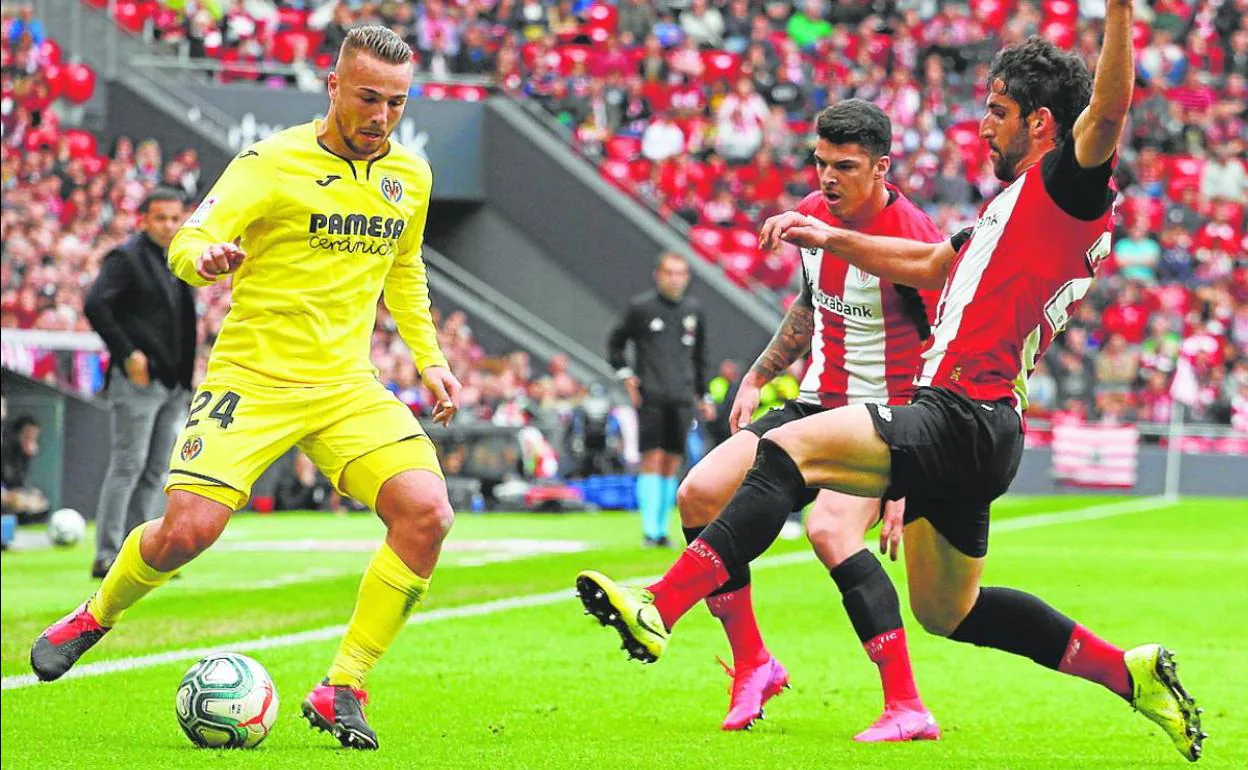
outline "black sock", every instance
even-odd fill
[[[760,440],[754,464],[744,480],[718,518],[704,529],[700,538],[714,549],[731,576],[738,574],[767,549],[777,538],[790,512],[801,504],[806,488],[805,480],[796,464],[779,445],[765,438]]]
[[[743,567],[730,570],[729,579],[722,585],[708,596],[714,596],[732,592],[740,589],[750,584],[751,578],[750,566],[746,563]],[[704,530],[706,526],[686,527],[681,526],[687,544],[690,544],[699,537]]]
[[[865,548],[830,570],[830,574],[843,595],[843,604],[851,622],[861,642],[866,643],[882,634],[902,627],[899,599],[894,586],[877,558]]]
[[[997,649],[1026,657],[1045,667],[1057,670],[1068,645],[1075,627],[1074,621],[1056,610],[1034,595],[1008,588],[986,587],[981,589],[980,594],[973,608],[949,637],[954,640]]]

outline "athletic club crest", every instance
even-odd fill
[[[403,195],[403,188],[401,182],[396,178],[388,175],[382,177],[380,184],[380,189],[385,199],[392,203],[398,203],[401,199]]]
[[[855,266],[849,266],[849,274],[859,287],[865,288],[870,285],[874,277]]]
[[[201,436],[190,436],[184,443],[180,452],[180,457],[183,462],[188,462],[199,456],[203,448],[203,442]]]

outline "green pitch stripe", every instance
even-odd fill
[[[210,654],[228,651],[242,653],[285,647],[339,638],[346,630],[345,623],[307,631],[199,648],[191,648],[85,664],[74,668],[64,676],[64,680],[92,677],[202,658]],[[1007,520],[992,526],[995,534],[1105,518],[1172,507],[1179,501],[1161,497],[1150,497],[1098,505],[1073,510],[1044,513]],[[412,615],[408,624],[432,623],[458,618],[483,616],[510,610],[548,605],[575,599],[575,591],[570,587],[566,589],[433,610]],[[814,559],[813,553],[805,551],[760,559],[751,565],[752,569],[769,569],[807,562]],[[7,691],[29,687],[39,682],[33,674],[4,677],[0,682],[0,689]],[[653,576],[629,578],[621,582],[646,584],[658,578]]]

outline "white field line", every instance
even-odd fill
[[[77,666],[64,676],[64,680],[89,677],[199,659],[214,652],[229,651],[244,653],[262,650],[289,647],[307,643],[335,639],[341,636],[347,627],[343,624],[300,632],[193,648],[185,648],[158,653],[103,661]],[[1099,505],[1073,510],[1038,514],[1007,520],[993,526],[993,533],[1014,531],[1100,519],[1172,506],[1176,502],[1160,496]],[[435,609],[413,615],[408,624],[420,625],[458,618],[483,616],[514,609],[542,606],[572,600],[575,594],[571,587],[554,591],[513,597],[454,607]],[[751,565],[751,569],[767,569],[811,561],[815,557],[808,550],[779,556],[761,558]],[[22,689],[37,684],[39,680],[32,674],[6,676],[0,682],[0,690]],[[628,578],[629,583],[648,583],[658,578],[652,576]]]

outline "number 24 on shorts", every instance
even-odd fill
[[[234,420],[233,414],[240,400],[240,396],[232,391],[226,391],[215,404],[207,415],[208,419],[214,419],[218,422],[221,429],[227,429]],[[189,418],[186,424],[187,428],[193,427],[199,424],[200,420],[197,416],[213,399],[213,393],[206,390],[201,390],[197,394],[189,414]]]

